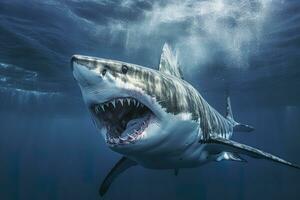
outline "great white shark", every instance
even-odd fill
[[[227,114],[223,116],[207,103],[197,90],[183,79],[182,71],[179,66],[177,57],[167,43],[163,48],[159,66],[157,70],[137,65],[119,61],[80,55],[74,55],[71,60],[73,74],[80,87],[83,98],[91,114],[93,121],[110,149],[123,155],[123,156],[106,176],[99,190],[101,197],[105,194],[111,184],[118,175],[130,167],[137,165],[152,169],[173,169],[176,176],[179,169],[197,167],[213,161],[227,160],[245,162],[244,156],[269,160],[299,169],[300,167],[271,154],[231,140],[234,131],[239,132],[248,132],[255,130],[250,126],[236,122],[233,116],[229,97],[227,97]]]

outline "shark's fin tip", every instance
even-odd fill
[[[159,71],[166,74],[177,77],[183,79],[183,75],[180,67],[178,61],[178,57],[176,52],[173,52],[171,48],[168,43],[165,43],[163,47],[159,65]]]

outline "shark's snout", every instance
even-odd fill
[[[70,63],[71,71],[73,71],[74,67],[73,68],[74,63],[78,60],[77,55],[73,55],[71,58]]]
[[[91,86],[100,84],[103,80],[102,74],[99,74],[96,69],[95,67],[91,67],[91,65],[90,61],[83,57],[84,56],[74,55],[71,59],[71,69],[73,73],[74,78],[77,80],[79,85],[83,87]]]
[[[77,55],[73,55],[71,58],[70,62],[71,70],[73,71],[74,69],[74,65],[79,64],[80,64],[88,68],[88,61],[90,61],[90,60],[87,56]]]

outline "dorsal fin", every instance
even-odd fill
[[[178,77],[183,79],[183,77],[182,72],[178,63],[177,53],[175,55],[167,43],[165,43],[162,50],[161,59],[160,57],[159,71],[166,74]]]
[[[226,117],[229,121],[230,120],[234,122],[233,113],[232,115],[231,101],[229,96],[227,96],[226,101],[227,99],[226,112]]]

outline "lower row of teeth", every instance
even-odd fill
[[[138,139],[142,138],[144,136],[141,134],[130,134],[132,135],[127,135],[127,138],[117,137],[119,138],[114,138],[110,136],[107,139],[108,142],[113,144],[122,143],[126,144],[135,142]]]
[[[126,144],[133,143],[138,139],[139,139],[143,138],[143,134],[142,134],[144,129],[146,128],[146,122],[143,122],[143,124],[141,128],[140,127],[140,131],[135,130],[133,134],[127,134],[127,136],[123,137],[120,136],[116,138],[111,136],[108,134],[107,133],[107,137],[106,139],[109,143],[114,144],[123,144],[121,143]]]

